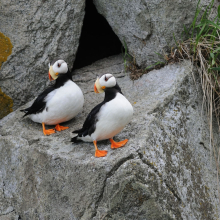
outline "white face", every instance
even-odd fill
[[[106,88],[110,88],[115,86],[116,85],[116,81],[115,77],[111,74],[107,74],[103,75],[99,80],[99,82],[102,88],[104,85]]]
[[[115,77],[111,74],[107,74],[103,75],[101,78],[97,78],[96,82],[95,83],[95,87],[96,87],[95,91],[96,93],[100,93],[104,92],[105,87],[106,88],[110,88],[115,86],[116,85],[116,81]]]
[[[68,68],[67,63],[63,60],[57,60],[51,67],[50,65],[49,72],[49,73],[54,80],[57,79],[59,74],[64,74],[68,72]]]
[[[53,65],[53,71],[56,73],[62,74],[63,73],[67,73],[68,69],[67,64],[64,60],[60,60],[56,61]]]

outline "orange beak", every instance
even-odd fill
[[[94,85],[94,91],[95,93],[99,93],[95,84]]]
[[[53,80],[51,76],[49,70],[48,72],[49,80],[52,81]]]

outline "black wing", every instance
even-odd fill
[[[103,102],[98,105],[94,108],[92,110],[87,117],[83,125],[82,129],[76,130],[72,132],[78,134],[79,137],[86,136],[86,135],[90,135],[95,131],[96,125],[97,119],[98,121],[97,114],[100,110],[100,109],[105,103],[110,101],[116,97],[118,91],[119,92],[122,94],[122,93],[120,88],[117,83],[113,88],[107,88],[105,91],[105,97]],[[74,142],[77,142],[77,136],[71,140]]]
[[[45,108],[46,104],[45,99],[46,96],[55,89],[54,87],[50,87],[45,90],[38,96],[34,102],[31,107],[21,110],[19,111],[25,112],[25,115],[22,117],[24,117],[30,114],[34,114],[42,112]]]
[[[104,100],[103,102],[99,104],[91,110],[91,111],[88,115],[83,125],[82,129],[76,130],[71,133],[77,133],[79,137],[85,136],[84,137],[87,135],[90,135],[95,131],[97,119],[97,115],[100,109],[105,103]]]

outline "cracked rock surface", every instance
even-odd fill
[[[12,53],[0,68],[0,86],[3,92],[13,99],[15,109],[29,101],[41,91],[45,88],[48,77],[47,75],[48,69],[49,59],[53,59],[57,57],[64,59],[68,63],[70,70],[75,59],[79,41],[84,16],[85,0],[73,0],[61,1],[57,0],[37,1],[16,1],[1,0],[0,7],[0,31],[9,38],[13,46]]]
[[[7,213],[13,212],[23,220],[47,219],[86,220],[112,219],[116,220],[129,219],[148,219],[152,220],[167,219],[218,219],[220,212],[217,189],[216,171],[214,161],[210,162],[209,143],[209,129],[205,114],[202,114],[202,95],[197,75],[189,61],[179,64],[169,65],[159,70],[153,70],[136,81],[132,82],[123,70],[123,60],[121,56],[116,56],[98,62],[91,66],[76,71],[73,79],[82,89],[85,95],[85,104],[83,112],[74,119],[63,124],[70,127],[70,129],[48,136],[43,136],[41,125],[33,122],[28,118],[22,119],[22,113],[18,110],[10,114],[0,121],[0,219]],[[107,156],[103,158],[94,158],[94,147],[92,143],[70,143],[70,132],[80,127],[89,111],[103,99],[103,95],[98,95],[93,92],[93,85],[97,76],[106,73],[112,73],[116,76],[124,94],[132,104],[134,108],[134,115],[132,120],[121,133],[114,137],[116,141],[128,138],[129,140],[125,147],[112,150],[109,141],[97,142],[101,150],[108,150]],[[195,83],[192,77],[192,71],[195,77]],[[23,108],[31,104],[27,103]]]
[[[99,13],[104,16],[122,43],[126,42],[129,53],[134,56],[138,65],[145,66],[153,64],[159,60],[164,61],[161,57],[163,57],[164,51],[169,51],[171,47],[176,45],[174,39],[173,34],[175,35],[175,39],[180,40],[185,36],[182,35],[184,24],[187,28],[191,25],[195,15],[196,8],[198,1],[186,0],[168,0],[164,1],[158,0],[120,0],[122,1],[114,0],[94,0],[94,3]],[[201,0],[199,5],[203,10],[210,4],[211,0]],[[214,17],[217,6],[212,12]],[[155,53],[163,54],[159,56]],[[218,6],[217,0],[216,5]]]
[[[72,0],[60,1],[56,0],[32,1],[16,1],[1,0],[0,9],[0,32],[10,39],[13,47],[12,53],[2,65],[0,71],[0,89],[7,95],[12,98],[14,104],[13,109],[14,110],[29,101],[46,87],[47,75],[49,59],[53,59],[59,57],[67,61],[70,70],[75,59],[81,33],[85,11],[84,12],[86,0]],[[164,51],[169,51],[172,46],[175,46],[174,35],[176,40],[182,39],[183,26],[189,27],[193,21],[197,4],[197,1],[187,0],[168,0],[164,1],[158,0],[151,1],[147,0],[125,0],[121,1],[113,0],[109,1],[105,0],[94,0],[94,3],[99,13],[103,15],[108,22],[114,32],[119,38],[122,43],[126,42],[129,53],[134,56],[139,66],[146,66],[157,62],[162,58],[157,53],[164,54]],[[203,10],[213,0],[201,0],[200,6]],[[213,8],[212,15],[217,13],[216,7]]]

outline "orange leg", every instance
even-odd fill
[[[123,146],[127,143],[128,139],[126,139],[122,141],[118,142],[116,142],[111,138],[109,139],[111,143],[111,147],[112,149],[119,148]]]
[[[44,135],[50,135],[56,132],[55,131],[54,129],[50,129],[46,130],[45,128],[45,124],[43,123],[42,122],[43,130]]]
[[[69,128],[70,127],[65,127],[58,124],[55,126],[55,128],[58,132],[59,131],[65,130]]]
[[[97,145],[97,141],[93,141],[95,148],[95,157],[105,157],[107,155],[107,151],[103,150],[102,152],[102,150],[98,150]]]

